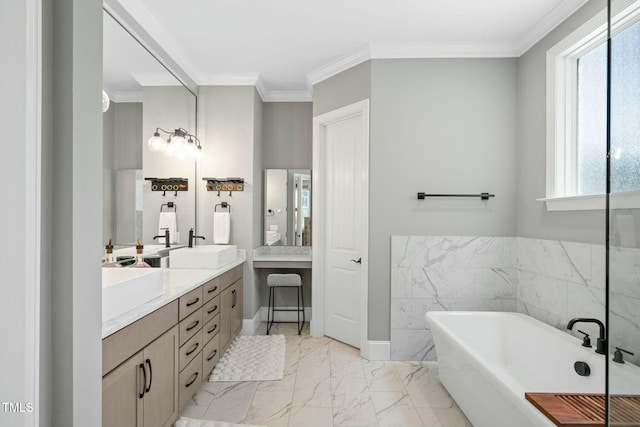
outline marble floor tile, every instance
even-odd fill
[[[256,391],[255,395],[252,401],[247,414],[243,422],[247,424],[265,425],[269,427],[288,427],[291,408],[291,404],[293,392]]]
[[[446,408],[451,408],[454,404],[453,400],[437,378],[431,371],[428,366],[421,364],[408,364],[396,366],[396,371],[399,375],[415,407]]]
[[[378,361],[365,361],[362,362],[369,389],[372,393],[373,391],[386,392],[406,392],[406,389],[395,368],[392,364]]]
[[[412,362],[368,361],[361,358],[357,349],[326,337],[316,339],[309,336],[307,326],[301,337],[287,323],[272,331],[286,334],[285,375],[281,381],[204,383],[180,415],[191,418],[280,427],[472,427],[438,380],[436,365],[425,362]]]
[[[331,377],[346,378],[365,378],[363,366],[361,358],[356,359],[336,360],[335,361],[331,358],[330,366],[331,372]]]
[[[292,405],[295,407],[332,407],[332,394],[331,387],[330,370],[328,366],[322,367],[299,367],[293,395]]]
[[[333,415],[331,407],[292,407],[289,423],[289,427],[333,427]]]
[[[246,415],[257,388],[258,382],[218,382],[216,383],[210,383],[211,390],[214,390],[214,399],[203,416],[203,419],[231,422],[237,423],[242,421]]]
[[[295,385],[296,379],[297,368],[289,371],[285,370],[284,376],[282,380],[263,381],[259,381],[257,389],[259,391],[293,391]]]
[[[422,421],[413,405],[411,400],[408,394],[400,392],[371,392],[371,398],[378,422],[380,427],[424,427]]]
[[[183,410],[180,417],[184,417],[198,419],[203,419],[208,406],[202,406],[192,405],[188,404]]]
[[[470,423],[459,408],[455,407],[447,408],[416,408],[417,411],[424,425],[430,427],[473,427],[471,423]]]

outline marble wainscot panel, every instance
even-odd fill
[[[391,321],[391,360],[435,360],[436,356],[432,336],[423,319],[426,311],[461,310],[515,311],[517,307],[517,253],[514,237],[436,236],[392,236]]]

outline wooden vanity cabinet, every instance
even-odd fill
[[[103,427],[120,427],[124,426],[139,427],[171,427],[178,413],[177,375],[178,353],[178,330],[176,325],[118,367],[103,377]]]
[[[242,276],[243,266],[240,265],[195,289],[113,334],[103,339],[103,420],[102,427],[171,427],[176,420],[180,412],[210,373],[230,342],[242,329]]]

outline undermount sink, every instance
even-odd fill
[[[162,295],[163,293],[163,271],[159,268],[102,268],[102,321],[105,322],[149,301]]]
[[[237,245],[201,245],[191,248],[181,248],[170,252],[170,268],[219,268],[235,260],[237,256]]]

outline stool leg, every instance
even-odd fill
[[[302,287],[297,287],[297,304],[298,308],[297,313],[297,317],[298,335],[302,334],[301,333],[300,320],[300,288]]]
[[[304,304],[303,289],[301,284],[300,288],[301,302],[302,308],[302,312],[303,320],[302,325],[300,331],[301,331],[304,326],[305,320],[305,308]],[[299,334],[300,336],[300,333]]]
[[[269,287],[269,293],[268,312],[267,327],[267,331],[266,335],[269,335],[270,329],[270,325],[273,323],[271,322],[270,324],[270,316],[274,316],[273,315],[271,312],[272,305],[272,301],[273,287]]]

